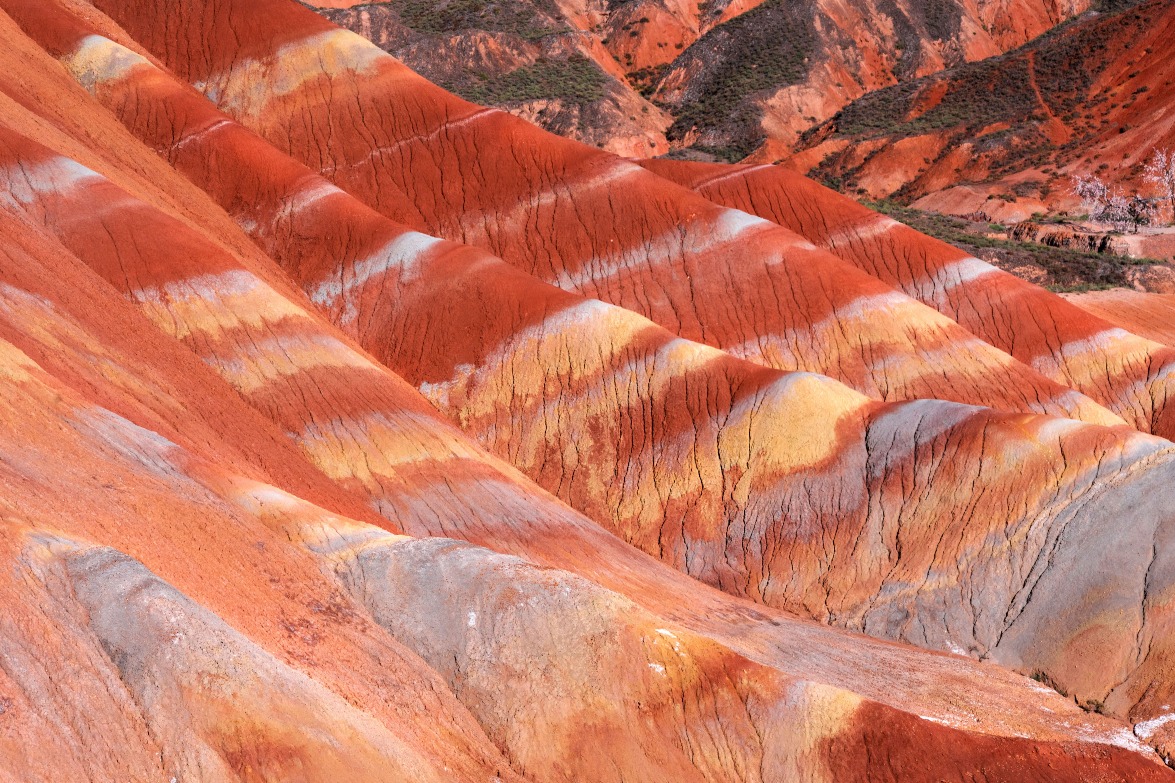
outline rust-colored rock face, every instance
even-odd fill
[[[1113,184],[1152,194],[1142,170],[1154,151],[1175,146],[1175,126],[1168,111],[1175,94],[1175,7],[1164,0],[1106,3],[1107,12],[1087,15],[1006,56],[962,66],[866,96],[810,135],[794,161],[800,170],[816,169],[876,198],[897,193],[927,209],[960,214],[984,212],[999,220],[1001,210],[1018,220],[1049,209],[1078,210],[1072,183],[1074,176],[1096,174]],[[1167,259],[1174,255],[1170,246],[1150,246],[1138,255]],[[1161,218],[1172,217],[1164,204]]]
[[[817,245],[945,314],[980,337],[1049,376],[1096,399],[1138,427],[1170,437],[1175,415],[1166,402],[1175,391],[1170,370],[1175,359],[1168,342],[1143,339],[1152,335],[1116,328],[1116,319],[1101,318],[944,243],[924,236],[780,166],[733,166],[654,160],[643,163],[648,169],[691,188],[715,202],[760,216],[796,231]]]
[[[833,116],[841,107],[868,92],[1010,51],[1095,5],[1091,0],[836,0],[501,0],[493,3],[408,0],[317,0],[307,3],[333,22],[368,38],[421,74],[474,101],[504,108],[549,130],[627,156],[662,154],[671,146],[731,159],[776,160],[793,152],[803,133]]]
[[[368,42],[289,0],[0,0],[0,617],[0,780],[691,782],[1172,781],[1175,689],[1175,447],[1165,401],[1169,359],[1162,329],[1109,305],[1101,315],[997,275],[783,171],[624,161],[448,95]]]
[[[1164,294],[1118,289],[1080,294],[1067,294],[1065,298],[1082,309],[1125,329],[1163,344],[1175,347],[1175,296],[1168,293]]]
[[[501,107],[553,131],[622,155],[639,156],[662,154],[670,148],[664,132],[673,119],[639,93],[640,85],[628,77],[635,61],[608,50],[604,19],[618,30],[612,41],[648,41],[630,37],[628,25],[621,32],[620,14],[609,14],[603,1],[579,6],[546,0],[515,0],[491,4],[463,2],[435,3],[424,0],[391,3],[312,3],[327,19],[370,40],[407,63],[425,77],[475,101]],[[636,4],[625,4],[630,13]]]

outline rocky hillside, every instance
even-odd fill
[[[0,0],[0,504],[0,780],[63,781],[442,781],[724,783],[1171,782],[1175,741],[1175,347],[1007,275],[778,168],[629,161],[451,95],[368,41],[289,0]]]
[[[436,83],[469,100],[509,110],[552,131],[625,156],[663,155],[669,148],[665,133],[673,118],[641,95],[640,86],[629,78],[632,60],[616,59],[604,44],[606,7],[569,9],[553,0],[490,2],[482,0],[398,0],[381,3],[333,2],[317,9],[328,19],[371,40]]]
[[[864,96],[807,136],[796,164],[852,192],[875,198],[890,196],[928,208],[959,214],[984,212],[995,218],[1005,215],[1023,219],[1034,212],[1078,208],[1071,181],[1077,174],[1092,174],[1149,193],[1141,179],[1142,167],[1155,149],[1175,147],[1175,123],[1167,110],[1175,96],[1175,6],[1165,0],[1149,0],[1139,3],[1122,2],[1057,29],[1014,52]]]
[[[1091,0],[941,0],[932,3],[880,0],[782,2],[778,0],[590,0],[557,3],[552,0],[445,0],[439,3],[404,0],[357,3],[346,0],[315,0],[326,18],[367,37],[423,75],[472,101],[503,107],[550,130],[620,154],[645,157],[687,147],[705,156],[737,161],[753,153],[756,159],[774,160],[789,154],[800,135],[866,92],[1011,50],[1090,7]]]
[[[1037,0],[982,3],[942,0],[927,3],[898,0],[809,1],[800,3],[769,0],[711,30],[670,64],[657,84],[655,99],[668,107],[676,119],[669,136],[715,151],[723,158],[771,161],[790,155],[801,133],[831,116],[851,100],[876,89],[935,72],[959,63],[985,59],[1020,45],[1090,6],[1088,0]]]

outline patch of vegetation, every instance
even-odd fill
[[[737,162],[750,153],[740,146],[712,146],[700,143],[696,143],[691,148],[718,161],[732,163]]]
[[[1098,0],[1094,5],[1094,10],[1103,13],[1112,13],[1128,9],[1140,4],[1141,0]]]
[[[956,128],[975,134],[984,127],[1001,122],[1022,123],[1035,116],[1040,107],[1029,85],[1029,61],[1024,57],[995,64],[990,60],[969,64],[928,79],[905,83],[869,94],[846,107],[832,120],[838,136],[869,136],[886,135],[909,136]],[[940,83],[948,85],[946,92],[934,107],[919,114],[913,114],[913,108],[927,90]]]
[[[913,4],[912,8],[918,15],[917,21],[921,21],[932,40],[947,41],[955,41],[961,32],[963,14],[962,5],[952,0],[923,0],[919,3]]]
[[[673,149],[659,157],[666,159],[687,161],[712,163],[717,161],[716,157],[710,153],[695,147],[687,147]]]
[[[1046,276],[1045,287],[1057,293],[1102,290],[1127,285],[1126,270],[1131,266],[1160,263],[1150,259],[1135,259],[1104,253],[1092,253],[990,236],[992,225],[979,215],[974,221],[915,209],[889,200],[863,203],[867,206],[911,227],[918,231],[946,242],[973,256],[982,258],[1006,270],[1027,266],[1042,269]]]
[[[580,106],[592,103],[605,97],[607,77],[596,64],[582,56],[576,55],[564,60],[542,60],[496,77],[479,76],[462,84],[445,85],[449,89],[470,101],[488,105],[516,104],[536,100],[559,100]]]
[[[1095,122],[1077,122],[1090,99],[1090,92],[1113,55],[1113,42],[1134,39],[1147,20],[1144,14],[1132,10],[1139,2],[1109,3],[1103,17],[1086,21],[1070,20],[1011,53],[958,66],[945,72],[870,93],[846,107],[821,128],[809,132],[809,138],[830,132],[837,137],[894,138],[948,132],[955,144],[964,140],[975,143],[977,154],[999,152],[1004,159],[990,171],[992,179],[1026,167],[1050,165],[1058,155],[1079,152],[1100,129]],[[1075,132],[1067,143],[1056,147],[1041,131],[1050,114],[1064,119]],[[920,113],[914,110],[932,90],[944,87],[946,91],[932,107]],[[1004,126],[998,131],[980,134],[991,126]]]
[[[899,139],[933,133],[943,138],[942,150],[934,164],[964,143],[972,145],[974,156],[985,161],[986,181],[991,182],[1031,168],[1054,172],[1064,162],[1080,158],[1098,135],[1114,128],[1107,125],[1106,99],[1091,94],[1118,52],[1118,42],[1136,40],[1163,8],[1161,0],[1136,1],[1105,4],[1103,14],[1071,19],[1017,50],[982,61],[960,65],[937,74],[867,94],[803,136],[800,146],[815,144],[832,137],[887,140],[891,144]],[[864,165],[859,157],[850,157],[847,152],[828,155],[812,173],[816,177],[836,177],[844,182],[843,192],[855,192],[857,174]],[[1060,118],[1072,132],[1067,141],[1054,143],[1045,132],[1050,115]],[[921,193],[913,180],[891,197],[907,203]],[[1047,189],[1037,195],[1047,197]]]
[[[1080,707],[1087,712],[1094,712],[1098,714],[1106,714],[1106,708],[1103,701],[1094,699],[1089,699],[1079,704]]]
[[[552,0],[537,0],[525,3],[514,0],[407,0],[393,0],[385,5],[391,7],[406,26],[419,32],[430,33],[449,33],[470,30],[480,30],[514,34],[526,39],[537,39],[550,35],[570,32],[567,28],[553,23],[549,20],[561,18],[561,13]]]
[[[702,66],[692,82],[683,105],[676,108],[677,119],[668,131],[670,139],[679,140],[695,128],[704,135],[726,139],[732,159],[740,159],[755,149],[764,138],[749,98],[801,82],[806,78],[816,46],[812,12],[803,5],[782,0],[768,0],[756,8],[711,30],[674,62],[673,67],[696,68],[700,59]]]
[[[644,98],[651,98],[663,76],[669,68],[668,63],[639,69],[627,74],[628,81]]]
[[[898,79],[903,81],[913,76],[921,64],[923,39],[945,41],[955,40],[961,31],[962,19],[962,6],[953,0],[924,0],[910,4],[909,10],[903,10],[895,0],[884,0],[877,7],[891,19],[897,39],[896,48],[900,58],[894,71]]]
[[[1072,224],[1074,221],[1079,223],[1088,217],[1084,215],[1074,216],[1071,215],[1049,214],[1038,212],[1032,215],[1031,220],[1034,223],[1049,225],[1061,225]]]
[[[701,0],[698,5],[698,15],[700,19],[704,20],[716,17],[720,14],[725,6],[720,0]]]

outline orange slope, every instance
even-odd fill
[[[124,404],[135,423],[87,409],[69,389],[15,352],[6,356],[6,420],[34,426],[4,428],[5,493],[38,532],[54,526],[64,534],[47,555],[37,541],[12,548],[42,571],[12,586],[12,605],[48,595],[62,639],[95,643],[78,651],[126,689],[109,722],[148,765],[158,757],[168,773],[213,780],[300,774],[310,780],[510,777],[501,760],[529,779],[755,779],[878,779],[861,761],[864,746],[898,779],[1066,780],[1093,773],[1117,780],[1167,779],[1120,724],[1091,715],[992,666],[856,637],[709,590],[623,545],[489,455],[433,411],[413,390],[320,316],[311,301],[206,198],[153,156],[33,49],[8,25],[3,31],[21,59],[45,76],[44,90],[8,83],[27,103],[4,112],[4,217],[35,259],[55,252],[106,297],[86,310],[110,332],[143,334],[204,361],[200,387],[165,363],[150,371],[215,406],[247,404],[295,445],[280,458],[332,480],[318,491],[341,504],[357,497],[379,511],[387,527],[464,537],[529,559],[532,564],[462,545],[402,540],[273,488],[264,463],[228,470],[220,455],[233,452],[197,430],[189,448],[163,442],[148,429],[151,414]],[[874,424],[878,481],[892,488],[875,521],[899,523],[941,463],[911,457],[980,441],[968,431],[999,432],[989,445],[1012,453],[1039,442],[1038,468],[1019,472],[1063,508],[1072,494],[1089,495],[1089,513],[1062,512],[1028,537],[1056,536],[1055,555],[1085,560],[1077,542],[1116,534],[1102,519],[1126,519],[1144,541],[1144,513],[1114,514],[1168,475],[1165,445],[1137,434],[929,402],[881,409]],[[1099,634],[1102,607],[1131,606],[1139,550],[1123,546],[1117,569],[1090,569],[1085,584],[1045,573],[1008,636],[1011,655],[1040,646],[1028,637],[1074,605],[1082,644],[1069,645],[1073,628],[1043,627],[1058,642],[1041,648],[1076,660],[1135,632],[1119,625]],[[1144,582],[1145,622],[1164,652],[1162,568]],[[64,695],[33,690],[27,668],[4,668],[23,676],[21,712],[64,704]],[[73,286],[63,274],[45,279],[44,301],[69,300]],[[1122,695],[1156,716],[1165,691]],[[113,758],[77,732],[78,758]],[[55,748],[28,738],[16,747],[35,750],[48,765]],[[7,322],[23,335],[41,322],[21,312]],[[61,356],[70,343],[43,338],[40,351]],[[981,567],[969,591],[999,588]],[[803,381],[856,398],[834,382],[801,376]],[[723,357],[733,373],[766,372]],[[655,346],[674,339],[646,324]],[[1063,465],[1057,451],[1081,455],[1081,464]],[[150,731],[126,717],[133,703]],[[1139,682],[1163,662],[1148,657]],[[92,361],[77,349],[64,366]],[[999,469],[982,454],[973,469]],[[48,638],[34,627],[24,647]],[[1111,596],[1083,604],[1071,596]],[[254,437],[226,428],[225,439]]]
[[[983,494],[966,510],[967,518],[1023,520],[1032,546],[1049,546],[1050,534],[1038,538],[1029,522],[1042,516],[1064,525],[1073,519],[1065,503],[1114,506],[1116,496],[1094,502],[1102,484],[1114,484],[1165,453],[1162,444],[1026,419],[1004,419],[933,403],[894,410],[876,409],[818,379],[787,379],[674,340],[629,315],[546,288],[483,255],[404,233],[274,152],[200,103],[151,65],[141,62],[98,90],[153,142],[175,138],[171,153],[194,180],[205,184],[261,242],[305,279],[308,289],[325,293],[336,317],[375,352],[427,388],[435,401],[537,480],[643,548],[725,588],[861,628],[930,644],[984,650],[1008,631],[998,624],[973,637],[886,617],[876,602],[899,580],[922,580],[991,530],[943,527],[959,485],[1000,485],[1002,494]],[[940,543],[912,559],[897,547],[873,564],[854,545],[829,552],[827,544],[780,545],[791,529],[826,530],[850,540],[885,521],[895,507],[895,541],[921,526]],[[1058,641],[1058,647],[1031,649],[1028,654],[1094,691],[1108,685],[1104,657],[1081,658],[1088,642]],[[238,171],[266,159],[255,175],[238,184],[217,179],[216,154]],[[609,396],[608,386],[640,369],[652,381],[622,397]],[[134,118],[186,117],[189,128],[157,134]],[[694,470],[667,467],[665,446],[691,435],[684,453]],[[90,39],[68,60],[85,81],[95,73]],[[1021,459],[993,467],[983,456],[991,437]],[[711,474],[720,487],[726,522],[716,531],[705,522],[715,515],[715,492],[705,490]],[[796,448],[787,445],[796,427],[825,427],[827,435]],[[911,459],[946,447],[952,459],[925,472]],[[396,241],[407,256],[353,263]],[[429,312],[459,312],[480,320],[427,322]],[[463,380],[439,384],[435,373],[465,365]],[[693,411],[680,419],[654,416],[647,431],[643,411]],[[543,373],[558,366],[559,392],[553,401]],[[883,606],[922,606],[923,598],[900,595]],[[351,255],[351,269],[323,262],[333,254]],[[763,424],[745,427],[734,423],[750,409]],[[625,450],[605,451],[627,431],[634,436]],[[1058,472],[1058,458],[1075,450],[1082,457]],[[605,479],[630,470],[632,482],[617,487]],[[676,368],[659,367],[658,356],[668,347]],[[427,331],[404,336],[408,323],[428,322]],[[505,355],[509,381],[501,380],[496,354]],[[472,348],[466,338],[474,334],[495,349]],[[953,550],[942,548],[942,535],[957,536]],[[1109,640],[1098,655],[1119,655]],[[885,445],[876,464],[870,455],[879,442]],[[1077,518],[1094,520],[1099,512],[1085,509]],[[914,434],[909,444],[900,443],[905,428]],[[936,601],[953,602],[950,587]],[[986,555],[974,567],[994,567]],[[690,394],[690,384],[713,392]],[[502,419],[502,396],[511,400]],[[740,553],[726,542],[744,542]]]
[[[1048,292],[862,206],[799,175],[776,166],[729,166],[662,160],[642,161],[648,169],[693,189],[717,203],[778,222],[879,279],[932,306],[992,344],[1061,384],[1065,384],[1100,402],[1142,430],[1169,436],[1175,423],[1175,414],[1168,412],[1167,400],[1172,390],[1175,355],[1169,347],[1135,335]]]
[[[807,170],[819,166],[824,173],[879,198],[897,194],[922,208],[961,215],[981,211],[998,220],[1025,220],[1039,211],[1085,212],[1073,190],[1073,178],[1097,173],[1114,187],[1159,196],[1143,178],[1143,167],[1155,149],[1169,149],[1175,142],[1175,120],[1168,109],[1175,96],[1175,8],[1166,0],[1108,3],[1004,55],[963,65],[905,84],[865,95],[809,134],[791,163]],[[1158,242],[1142,255],[1167,259],[1172,251]]]
[[[124,419],[87,406],[14,349],[5,359],[5,420],[28,428],[6,427],[2,451],[19,472],[5,472],[5,497],[18,498],[22,524],[5,530],[18,580],[4,585],[8,606],[45,606],[4,636],[6,661],[25,646],[50,665],[70,665],[88,685],[64,697],[29,663],[6,667],[24,698],[5,707],[28,717],[11,759],[19,779],[153,778],[160,774],[210,780],[248,779],[259,767],[275,778],[298,774],[309,780],[479,779],[512,776],[482,730],[532,779],[608,779],[616,767],[649,780],[742,779],[737,770],[763,763],[768,771],[851,769],[864,733],[892,724],[886,743],[898,766],[919,763],[910,735],[972,751],[950,762],[952,769],[982,769],[1011,754],[1024,769],[1089,761],[1120,777],[1158,775],[1162,768],[1116,747],[1075,743],[1079,732],[1116,741],[1110,725],[1092,722],[1054,698],[1047,701],[1065,717],[1059,722],[1041,710],[1022,711],[1015,723],[1044,742],[965,734],[782,672],[791,645],[803,649],[810,634],[845,651],[828,655],[824,663],[910,654],[797,624],[784,615],[762,616],[679,580],[667,585],[656,569],[617,550],[611,556],[675,599],[692,590],[700,606],[730,612],[729,627],[781,648],[758,651],[759,664],[580,580],[476,550],[415,545],[325,512],[254,477],[237,476]],[[57,173],[37,199],[14,211],[41,248],[53,247],[46,228],[69,240],[72,225],[53,216],[53,200],[78,198],[69,185],[93,197],[85,211],[119,222],[105,207],[117,196],[95,176],[80,185]],[[192,297],[170,297],[171,328],[215,323],[244,336],[281,306],[270,295],[246,308],[231,299],[237,289],[223,287],[197,307]],[[989,712],[1003,722],[1016,701],[1043,698],[1006,677]],[[141,332],[153,328],[123,312],[107,288],[101,311],[109,328]],[[981,676],[956,660],[935,658],[927,665],[949,683]],[[576,677],[608,685],[614,699],[585,698]],[[21,171],[36,174],[38,144],[23,143]],[[537,706],[526,735],[514,731],[517,709]],[[386,635],[384,627],[433,663],[441,678]],[[429,569],[450,569],[441,607]],[[785,740],[799,732],[814,749],[795,754]],[[42,299],[69,297],[69,280],[60,280]],[[154,212],[139,208],[134,216],[149,237]],[[520,589],[529,597],[526,615],[510,614]],[[555,661],[554,680],[523,678]],[[541,644],[543,636],[583,639],[583,645]],[[226,360],[208,362],[248,389]],[[933,691],[912,701],[950,709]],[[746,717],[743,693],[765,708]],[[608,766],[581,748],[607,748]],[[775,711],[800,693],[806,706]],[[134,259],[134,243],[117,243],[124,259]],[[54,719],[78,728],[50,735]],[[717,724],[728,738],[717,745],[708,731]],[[292,315],[295,325],[312,329],[314,318]],[[40,322],[26,314],[13,320],[27,329]],[[445,502],[422,485],[426,504]],[[535,660],[513,674],[506,662]],[[85,730],[90,720],[104,728],[101,737]],[[45,638],[61,638],[61,647],[43,648]],[[696,703],[704,707],[679,713],[676,705]],[[779,628],[796,629],[790,646]],[[87,256],[100,244],[76,245]]]
[[[1175,348],[1175,295],[1148,293],[1122,289],[1111,290],[1062,295],[1066,300],[1097,317],[1152,340]]]
[[[388,217],[426,228],[442,236],[482,246],[542,280],[636,311],[685,338],[715,346],[777,369],[819,371],[882,400],[934,397],[1016,410],[1030,409],[1083,417],[1087,401],[986,345],[948,320],[788,232],[737,211],[719,208],[614,157],[546,134],[509,115],[472,106],[432,86],[368,43],[284,2],[224,6],[222,17],[203,19],[161,0],[157,3],[103,7],[138,40],[245,124]],[[166,54],[194,49],[201,54],[181,63]],[[339,77],[348,85],[346,97],[328,88]],[[147,20],[172,17],[176,24],[164,30]]]

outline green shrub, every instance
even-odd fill
[[[577,105],[590,104],[606,96],[607,77],[596,64],[584,57],[576,55],[566,60],[541,60],[492,79],[487,79],[465,85],[452,85],[452,89],[463,97],[474,102],[491,105],[517,104],[535,100],[560,100]]]
[[[726,148],[731,159],[740,159],[755,149],[764,138],[757,121],[757,112],[749,103],[748,98],[802,82],[807,76],[816,41],[812,13],[800,4],[779,0],[768,0],[755,8],[711,30],[675,61],[674,67],[690,67],[702,61],[702,68],[691,83],[686,100],[676,111],[676,120],[667,133],[671,139],[678,140],[695,128],[704,135],[709,133],[727,140]]]
[[[448,33],[469,30],[482,30],[515,34],[527,39],[535,39],[554,34],[570,32],[567,28],[551,23],[549,19],[560,19],[562,14],[552,0],[541,0],[527,4],[503,0],[395,0],[387,4],[393,9],[406,26],[419,32],[434,33]],[[536,10],[548,18],[543,19]]]
[[[996,238],[987,235],[995,226],[982,219],[971,220],[913,209],[889,199],[875,202],[863,201],[866,206],[889,216],[923,233],[951,244],[973,256],[993,259],[1005,267],[1027,265],[1042,268],[1049,275],[1045,287],[1057,293],[1094,291],[1127,285],[1126,270],[1131,266],[1158,263],[1152,259],[1135,259],[1104,253],[1090,253],[1035,243]]]

